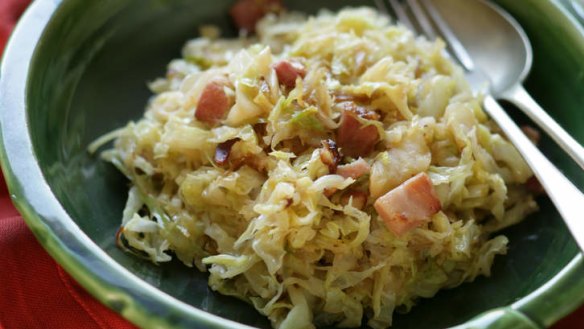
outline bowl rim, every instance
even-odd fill
[[[43,42],[41,38],[52,18],[65,1],[59,0],[37,0],[32,3],[17,25],[6,47],[0,67],[0,164],[14,204],[37,239],[45,249],[73,278],[102,303],[140,327],[188,328],[203,325],[207,328],[238,328],[243,329],[252,327],[198,309],[167,294],[150,285],[115,261],[83,232],[67,213],[53,194],[36,160],[30,135],[21,133],[29,130],[26,111],[30,68],[38,45]],[[584,281],[579,277],[584,263],[579,252],[568,264],[546,283],[526,296],[505,307],[523,314],[538,325],[548,326],[572,311],[584,302]],[[550,11],[568,18],[559,24],[567,30],[572,38],[580,38],[584,54],[584,29],[561,5],[551,0],[540,2]],[[553,309],[548,307],[550,298],[558,303]],[[492,309],[474,318],[479,320]],[[498,318],[504,320],[506,312]]]

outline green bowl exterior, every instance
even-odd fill
[[[114,237],[126,196],[127,182],[112,167],[85,152],[86,145],[100,135],[140,116],[149,95],[144,82],[161,74],[167,62],[177,55],[183,41],[196,35],[196,26],[202,23],[214,23],[228,29],[230,25],[225,13],[231,2],[226,0],[201,3],[193,0],[101,0],[77,1],[37,0],[26,13],[12,37],[0,68],[0,160],[14,203],[42,245],[73,277],[100,301],[137,325],[146,328],[269,328],[269,322],[243,302],[216,294],[207,287],[205,275],[176,263],[156,266],[123,253],[115,247]],[[533,328],[549,326],[584,302],[584,265],[575,245],[549,200],[543,197],[540,201],[542,210],[523,223],[506,231],[511,241],[509,255],[497,259],[491,279],[480,278],[459,288],[441,292],[433,299],[423,300],[407,315],[395,315],[394,328],[446,327],[479,328]],[[584,31],[556,2],[544,0],[515,1],[499,0],[500,4],[512,13],[525,28],[534,46],[534,68],[525,86],[550,113],[580,141],[584,141],[584,112],[578,111],[584,104]],[[579,186],[584,186],[584,174],[545,137],[540,144],[545,153]],[[343,1],[327,0],[317,4],[333,9],[348,5],[372,4],[364,1]],[[301,0],[289,5],[300,10],[315,12],[314,1]],[[517,120],[526,121],[521,115],[516,115]]]

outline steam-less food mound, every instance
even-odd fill
[[[186,265],[209,272],[209,286],[216,291],[245,300],[270,319],[275,328],[313,328],[318,325],[359,326],[364,316],[372,328],[389,328],[395,308],[407,312],[419,297],[432,297],[439,289],[455,287],[480,275],[488,276],[495,255],[506,253],[507,238],[494,233],[523,219],[537,207],[525,186],[532,173],[512,145],[501,136],[481,108],[481,100],[472,94],[459,69],[444,54],[442,41],[431,42],[389,22],[371,9],[346,9],[337,14],[325,12],[309,19],[299,14],[268,15],[256,25],[256,38],[219,39],[215,28],[205,27],[203,37],[187,42],[182,59],[171,61],[166,76],[151,83],[154,95],[143,118],[95,142],[92,149],[115,137],[115,147],[102,154],[133,182],[117,240],[122,248],[160,264],[176,257]]]

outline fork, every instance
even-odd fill
[[[575,240],[581,251],[584,251],[584,194],[560,172],[525,135],[488,91],[489,79],[474,63],[471,57],[435,7],[431,0],[387,0],[399,22],[407,28],[415,32],[420,32],[430,39],[443,38],[448,45],[447,54],[464,69],[465,75],[474,92],[484,95],[483,102],[483,107],[490,117],[495,121],[527,162],[559,212]],[[374,0],[381,13],[389,14],[388,9],[381,0]],[[415,28],[419,25],[420,31]]]

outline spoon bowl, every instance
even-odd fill
[[[484,0],[469,1],[465,0],[433,0],[433,4],[464,46],[477,67],[488,76],[490,93],[496,98],[506,100],[514,104],[550,136],[580,167],[584,170],[584,148],[553,119],[530,95],[523,87],[522,83],[530,72],[533,61],[532,47],[524,30],[514,18],[494,3]]]
[[[514,18],[500,8],[487,2],[479,1],[453,0],[433,0],[435,6],[463,44],[475,63],[486,73],[491,82],[490,91],[497,98],[503,96],[505,92],[525,80],[532,66],[532,47],[526,34]]]

